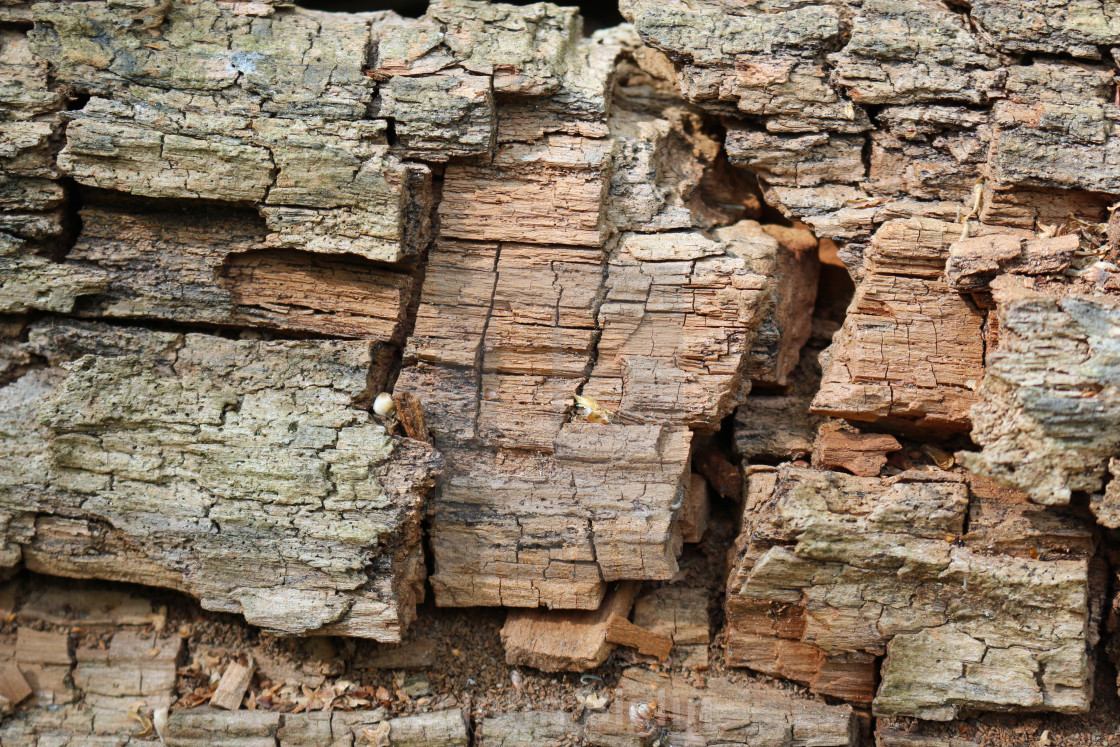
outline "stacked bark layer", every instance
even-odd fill
[[[755,222],[759,201],[726,164],[715,128],[663,80],[638,65],[640,42],[625,29],[584,38],[576,11],[543,4],[525,9],[461,0],[434,4],[419,20],[388,13],[330,14],[275,3],[171,2],[16,3],[3,60],[20,76],[6,104],[15,156],[0,165],[21,187],[20,210],[49,212],[28,190],[65,176],[81,193],[80,227],[69,249],[52,233],[6,225],[0,312],[14,315],[5,333],[3,396],[10,404],[1,510],[4,566],[168,585],[274,631],[398,639],[424,589],[420,519],[428,513],[437,604],[596,609],[611,581],[671,578],[684,536],[696,541],[705,498],[689,478],[692,434],[715,431],[753,380],[784,381],[807,334],[806,309],[815,292],[813,242]],[[420,401],[434,449],[395,435],[396,423],[367,414],[373,395],[387,387]],[[83,323],[18,316],[40,311],[71,314]]]
[[[530,607],[513,620],[593,619],[605,640],[637,634],[606,596],[611,583],[673,579],[682,542],[701,539],[707,487],[692,474],[692,456],[737,408],[737,446],[748,467],[745,517],[728,588],[730,660],[891,716],[949,720],[968,710],[1083,711],[1089,707],[1104,578],[1089,521],[1049,507],[1086,502],[1100,525],[1120,528],[1120,295],[1120,213],[1107,212],[1120,190],[1113,71],[1101,58],[1120,49],[1120,29],[1107,6],[1054,3],[1044,13],[1015,0],[976,2],[967,14],[936,0],[833,3],[627,0],[621,8],[634,25],[585,37],[575,9],[442,0],[414,20],[387,13],[329,14],[266,1],[108,0],[29,3],[5,0],[0,9],[0,148],[0,424],[0,566],[173,587],[275,632],[399,639],[424,589],[421,519],[426,517],[437,605]],[[834,240],[857,288],[814,387],[799,364],[817,288],[817,238]],[[688,693],[680,720],[710,743],[729,740],[727,720],[745,719],[776,744],[799,743],[789,702],[741,715],[723,696]],[[369,414],[371,399],[384,388],[422,405],[424,426]],[[818,743],[850,743],[851,713],[821,709]],[[787,220],[767,226],[756,188]],[[257,725],[263,738],[284,741],[280,721]],[[787,463],[812,453],[815,469]]]
[[[805,3],[655,2],[628,0],[621,9],[645,43],[666,55],[685,99],[724,119],[728,159],[757,173],[768,203],[832,241],[857,286],[847,314],[824,354],[819,389],[799,382],[791,392],[748,397],[736,415],[736,444],[751,479],[728,591],[731,660],[894,715],[950,720],[961,710],[1087,710],[1103,583],[1090,538],[1092,522],[1029,507],[1087,503],[1100,526],[1117,527],[1115,341],[1120,334],[1120,225],[1109,207],[1118,200],[1115,80],[1107,59],[1120,44],[1110,10],[1053,3],[1044,10],[1001,0],[960,9],[940,2]],[[964,517],[992,514],[993,501],[1000,519],[981,528]],[[810,455],[816,470],[773,465]],[[968,433],[979,449],[950,454]],[[822,426],[814,444],[811,433],[822,418],[844,418]],[[1055,627],[1034,625],[1036,615],[1056,622]],[[827,468],[865,475],[858,480]]]

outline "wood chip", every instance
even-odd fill
[[[33,691],[18,667],[12,662],[0,664],[0,695],[8,700],[11,704],[16,705],[32,695]]]
[[[654,656],[663,662],[667,660],[671,651],[673,644],[672,640],[668,637],[643,628],[616,614],[612,614],[607,620],[605,637],[608,642],[637,649],[640,654]]]
[[[237,661],[231,662],[222,676],[217,688],[211,697],[210,704],[215,707],[233,711],[239,709],[250,684],[256,668],[255,663],[251,658],[247,666]]]

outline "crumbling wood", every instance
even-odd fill
[[[709,661],[708,653],[710,630],[707,590],[702,588],[673,586],[662,587],[640,597],[635,603],[633,618],[635,624],[654,633],[668,637],[672,642],[672,661],[690,669],[707,669]]]
[[[975,543],[964,530],[966,511],[986,498],[970,491],[964,474],[908,472],[891,479],[863,478],[787,466],[754,480],[728,590],[730,661],[806,683],[813,691],[873,704],[875,714],[950,721],[963,709],[1085,712],[1091,700],[1092,661],[1083,654],[1095,639],[1094,620],[1100,618],[1101,581],[1086,552],[1050,554],[1048,547],[1067,545],[1065,536],[1029,535],[1042,549],[1025,555],[992,551],[1023,531],[1024,521],[985,530],[985,539]],[[874,657],[885,654],[881,681],[876,692]],[[1003,535],[1003,542],[991,542],[993,533]]]
[[[210,705],[217,708],[234,711],[239,709],[255,673],[256,667],[255,663],[250,659],[247,665],[237,661],[230,662],[218,683],[217,687],[210,699]]]
[[[878,476],[887,462],[887,454],[899,451],[902,448],[897,439],[888,434],[863,433],[842,423],[824,423],[819,429],[813,451],[812,463],[814,467],[822,469],[842,469],[859,476],[870,477]]]
[[[417,441],[430,442],[431,438],[426,422],[422,403],[411,392],[402,392],[392,396],[396,409],[396,416],[401,424],[407,436]]]
[[[819,388],[821,373],[818,357],[819,348],[815,345],[804,350],[797,370],[792,374],[789,390],[783,393],[751,392],[736,410],[733,427],[734,454],[746,464],[764,463],[768,464],[810,457],[817,429],[823,418],[810,412],[810,403]],[[737,496],[742,496],[742,478]]]
[[[688,475],[689,430],[659,426],[569,423],[561,429],[551,458],[514,451],[493,453],[454,449],[444,451],[447,472],[431,523],[435,571],[431,579],[439,604],[461,606],[484,604],[533,608],[546,603],[562,609],[598,609],[608,581],[642,578],[669,579],[676,573],[681,537],[676,518]],[[548,507],[545,516],[531,513],[536,506]]]
[[[52,583],[42,583],[29,590],[27,597],[19,608],[17,618],[22,623],[35,621],[55,625],[78,625],[84,628],[149,625],[161,628],[166,620],[166,608],[154,610],[151,601],[136,593],[118,589],[101,587],[91,584],[80,589],[70,584]]]
[[[616,697],[607,713],[591,715],[587,721],[586,738],[588,744],[600,747],[627,747],[640,743],[639,729],[645,728],[645,739],[661,737],[672,743],[716,746],[747,740],[790,747],[807,742],[835,747],[858,744],[857,716],[848,705],[829,705],[764,684],[742,685],[724,677],[709,677],[704,688],[693,686],[684,675],[662,674],[632,667],[625,671],[615,693]],[[645,705],[636,718],[629,714]]]
[[[673,643],[671,638],[648,630],[631,622],[627,619],[617,614],[612,614],[606,621],[605,638],[607,642],[636,649],[639,654],[652,656],[663,662],[667,660],[672,649]]]
[[[927,219],[893,220],[880,228],[864,258],[863,276],[841,329],[822,356],[823,376],[821,387],[812,404],[813,412],[855,421],[875,423],[911,431],[949,433],[968,430],[969,410],[975,399],[975,390],[983,376],[984,342],[981,332],[983,314],[949,287],[943,275],[950,245],[960,234],[959,226]]]
[[[707,481],[702,475],[694,473],[689,475],[687,488],[685,492],[679,520],[681,529],[682,540],[687,543],[697,543],[701,541],[707,530],[710,516],[711,491]]]
[[[265,223],[250,210],[210,205],[187,212],[150,201],[131,204],[88,205],[81,212],[83,231],[61,267],[106,277],[103,291],[88,299],[81,310],[83,316],[164,320],[190,324],[212,324],[371,339],[401,345],[407,308],[413,296],[414,277],[408,270],[387,268],[353,256],[343,257],[269,247]]]
[[[1116,426],[1120,413],[1120,395],[1115,374],[1120,358],[1114,342],[1120,328],[1120,306],[1112,299],[1091,298],[1059,287],[1052,293],[1032,291],[1008,276],[994,282],[1000,333],[1000,346],[989,354],[987,371],[973,412],[975,441],[983,448],[979,453],[960,453],[959,458],[965,466],[1026,492],[1034,501],[1046,505],[1066,505],[1075,490],[1102,494],[1110,460],[1120,448],[1120,430]],[[1116,525],[1116,508],[1108,492],[1094,503],[1099,519]]]
[[[435,3],[421,19],[405,19],[390,13],[324,15],[282,3],[166,2],[134,7],[105,2],[42,5],[28,34],[16,31],[2,61],[21,76],[3,141],[16,145],[0,169],[43,194],[23,207],[58,208],[61,176],[80,186],[85,204],[78,241],[61,262],[19,245],[19,282],[3,289],[7,312],[41,309],[87,316],[381,341],[368,383],[385,381],[397,346],[406,348],[395,395],[419,401],[434,445],[449,454],[446,482],[433,510],[434,586],[439,604],[596,607],[606,582],[628,578],[663,580],[673,576],[685,520],[690,538],[702,530],[698,516],[682,517],[680,474],[687,474],[689,430],[715,432],[753,376],[747,358],[758,358],[761,379],[781,379],[802,344],[815,284],[811,234],[739,220],[759,213],[758,200],[726,164],[718,128],[663,84],[650,96],[633,83],[614,100],[619,66],[649,56],[628,31],[583,38],[574,9],[483,6],[466,0]],[[211,606],[245,613],[266,627],[287,632],[353,632],[382,638],[382,609],[341,609],[351,597],[330,586],[322,619],[293,625],[279,597],[220,601],[194,587]],[[547,491],[512,504],[534,458],[550,476],[570,481],[560,536],[551,531]],[[572,427],[574,396],[596,399],[614,422],[607,442],[594,444]],[[183,584],[156,559],[134,557],[128,577],[148,583]],[[499,537],[548,550],[508,553],[473,532],[496,515],[506,519]],[[357,576],[370,559],[330,559],[311,572]],[[42,569],[74,575],[111,575],[107,563],[84,561],[81,568],[40,563]],[[414,600],[420,560],[413,552],[410,571],[387,594]],[[40,533],[96,534],[101,528],[45,521]],[[575,452],[591,446],[617,455],[592,467]],[[398,405],[406,432],[425,441],[425,429]],[[630,475],[599,500],[606,473]],[[509,474],[507,490],[491,491],[484,479]],[[660,427],[657,447],[646,450],[649,432],[626,428]],[[104,35],[105,55],[88,48],[89,35]],[[412,287],[427,256],[421,299]],[[439,217],[439,242],[430,247],[432,216]],[[657,467],[636,466],[656,450]],[[63,122],[64,92],[75,99]]]
[[[615,647],[607,639],[610,620],[614,616],[627,617],[634,602],[638,587],[633,581],[621,584],[607,593],[598,609],[589,611],[550,610],[536,609],[510,611],[501,633],[507,663],[520,666],[528,666],[545,671],[588,671],[603,663]]]
[[[419,541],[421,505],[439,463],[427,444],[392,437],[353,404],[366,390],[371,361],[368,342],[262,342],[53,321],[32,329],[30,345],[52,365],[32,370],[2,390],[15,439],[5,439],[7,488],[0,501],[9,518],[4,538],[10,551],[5,563],[61,575],[134,581],[189,591],[210,608],[239,613],[267,628],[292,633],[335,632],[396,641],[411,618],[424,571]],[[349,528],[342,536],[325,530],[341,522]],[[276,532],[296,520],[290,536]]]
[[[571,743],[584,731],[582,723],[574,722],[569,714],[557,711],[525,711],[527,712],[501,714],[482,719],[478,744],[482,747],[562,747]]]
[[[816,238],[808,230],[777,225],[762,225],[754,221],[747,220],[713,232],[716,237],[730,242],[736,255],[746,260],[752,271],[770,279],[764,294],[764,310],[751,350],[745,375],[755,386],[786,386],[798,363],[800,352],[810,335],[812,313],[817,294],[819,271]]]
[[[10,705],[17,705],[33,695],[33,691],[25,677],[16,664],[9,660],[0,665],[0,695],[7,700]]]
[[[721,497],[737,500],[741,497],[743,484],[740,469],[726,457],[718,446],[712,439],[702,438],[694,450],[693,457],[693,466],[708,482],[711,486]]]
[[[399,639],[423,586],[420,516],[430,516],[436,603],[596,609],[612,581],[672,579],[681,542],[702,536],[701,472],[719,494],[740,497],[739,458],[747,462],[746,514],[729,595],[731,659],[891,714],[947,719],[965,710],[1084,709],[1100,584],[1078,494],[1105,528],[1120,527],[1115,360],[1116,234],[1101,229],[1119,190],[1114,70],[1105,61],[1119,29],[1106,4],[887,0],[773,8],[722,0],[625,0],[628,27],[584,37],[576,9],[440,0],[421,17],[310,12],[281,1],[94,0],[85,3],[0,1],[0,314],[0,402],[0,568],[117,578],[178,588],[273,631]],[[764,465],[805,457],[818,415],[939,441],[971,434],[981,450],[957,455],[974,473],[930,469],[879,479],[889,435],[842,455],[826,431],[813,463],[868,477]],[[810,328],[817,241],[804,225],[838,248],[858,288],[810,413],[792,369]],[[360,727],[394,739],[465,741],[447,715],[392,725],[380,714],[213,722],[198,740],[297,744],[308,733],[357,742]],[[21,731],[22,742],[97,739],[140,731],[120,702],[100,706],[101,672],[81,702]],[[745,718],[761,742],[809,741],[788,703],[759,719],[712,699],[695,742],[736,741]],[[383,433],[362,409],[390,378],[403,348],[395,394],[405,432],[440,449],[447,463],[426,515],[422,504],[438,470],[433,449]],[[737,406],[735,464],[703,446]],[[22,650],[42,671],[70,672],[69,655],[41,651],[28,631]],[[752,398],[750,384],[792,385],[789,394]],[[168,330],[223,328],[219,334],[140,331],[120,319]],[[74,681],[101,661],[83,648]],[[775,227],[755,192],[788,219]],[[58,321],[59,314],[103,320],[85,327]],[[54,726],[72,717],[104,732]],[[131,677],[136,655],[120,656],[118,669]]]
[[[21,626],[18,630],[14,657],[33,693],[30,705],[51,706],[71,702],[77,697],[69,681],[73,664],[68,633],[62,632],[40,631]]]

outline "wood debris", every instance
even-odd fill
[[[840,423],[825,423],[819,428],[813,452],[813,466],[822,469],[842,469],[859,476],[873,477],[878,475],[887,462],[887,455],[902,449],[897,439],[888,434],[864,433]]]
[[[237,661],[230,662],[220,679],[217,687],[210,699],[210,705],[217,708],[235,711],[239,709],[255,673],[256,665],[251,659],[247,665]]]
[[[506,653],[506,660],[510,665],[531,667],[545,671],[588,671],[602,664],[615,647],[608,638],[612,618],[618,617],[624,620],[628,617],[637,593],[637,584],[623,583],[607,593],[599,609],[590,611],[547,610],[540,609],[511,610],[501,632],[502,643]]]
[[[1115,73],[1120,24],[1111,1],[887,0],[751,3],[734,0],[622,0],[625,25],[587,33],[576,7],[435,0],[420,17],[304,9],[289,0],[0,0],[0,576],[32,571],[75,581],[0,586],[0,707],[3,744],[305,745],[518,743],[850,745],[867,725],[852,709],[702,671],[710,647],[738,665],[871,710],[883,745],[1061,743],[1109,723],[1092,700],[1101,625],[1120,517],[1120,102]],[[448,692],[444,642],[408,635],[429,582],[435,607],[512,607],[502,636],[511,662],[544,670],[595,668],[622,641],[663,658],[672,676],[628,670],[606,713],[603,692],[562,690],[572,721],[528,668]],[[177,592],[268,634],[235,643],[166,611]],[[707,604],[726,580],[727,630],[712,641]],[[743,509],[729,577],[712,577],[726,547],[729,516]],[[167,596],[81,585],[89,578],[163,587]],[[653,591],[628,618],[638,583]],[[283,644],[273,635],[317,637],[315,643]],[[972,715],[1010,711],[1020,722]]]

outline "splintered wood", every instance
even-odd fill
[[[257,342],[74,322],[51,322],[32,326],[27,347],[51,365],[31,371],[0,390],[5,405],[2,479],[3,565],[69,576],[106,578],[168,587],[197,595],[206,608],[238,613],[267,629],[290,633],[342,633],[395,641],[412,618],[425,571],[419,537],[422,503],[439,463],[428,445],[390,435],[353,404],[365,392],[371,363],[368,342]]]
[[[977,522],[979,539],[964,528],[970,505],[983,516],[992,489],[970,491],[967,474],[914,472],[887,479],[857,477],[784,465],[776,472],[752,474],[750,495],[728,588],[729,656],[734,663],[805,683],[812,691],[872,705],[876,714],[950,721],[964,708],[1082,712],[1090,706],[1093,663],[1084,653],[1093,642],[1103,594],[1100,575],[1091,568],[1092,546],[1064,555],[1065,535],[1041,531],[1017,519],[1008,505],[1000,521]],[[884,656],[881,679],[876,690],[876,657]],[[1025,542],[1033,544],[1027,552],[1017,551]],[[1019,512],[1030,505],[1020,500]]]
[[[806,338],[816,285],[816,239],[802,227],[762,225],[756,191],[726,163],[717,127],[658,78],[652,94],[636,84],[615,95],[620,67],[643,55],[632,31],[583,38],[575,9],[439,2],[415,20],[389,13],[325,15],[281,3],[144,2],[135,7],[106,2],[44,5],[32,13],[29,32],[6,32],[4,62],[19,78],[4,139],[19,145],[0,167],[43,192],[26,207],[56,209],[68,183],[84,196],[74,247],[45,252],[27,218],[0,241],[0,260],[17,280],[0,286],[0,312],[64,312],[90,319],[240,330],[245,340],[205,342],[182,335],[146,356],[128,348],[53,352],[3,390],[35,418],[32,402],[74,387],[76,399],[98,391],[123,409],[73,421],[62,403],[10,446],[13,453],[42,438],[57,450],[30,481],[13,478],[3,562],[71,575],[125,578],[190,591],[214,609],[239,612],[271,631],[400,637],[423,578],[417,518],[436,463],[414,444],[382,435],[340,396],[324,403],[325,384],[297,385],[303,369],[346,360],[337,389],[360,401],[391,385],[401,417],[389,425],[434,446],[445,466],[430,507],[436,603],[596,609],[610,581],[670,579],[682,541],[702,537],[707,501],[689,476],[692,434],[715,432],[753,381],[783,385]],[[277,548],[235,575],[223,565],[200,571],[224,542]],[[351,432],[377,455],[373,466],[334,463],[335,453],[356,449]],[[39,331],[12,371],[44,352],[51,331]],[[175,496],[172,521],[151,516],[154,495]],[[239,371],[203,361],[211,347],[218,358],[249,360]],[[132,374],[151,383],[114,392],[115,381]],[[86,354],[96,356],[88,372],[60,368]],[[45,492],[33,511],[22,503],[32,486]],[[347,527],[342,538],[317,525],[320,518]],[[261,425],[247,445],[239,441],[246,422]],[[316,338],[306,343],[264,341],[272,335]],[[142,536],[175,537],[174,552]],[[576,396],[594,409],[591,419],[577,413]],[[90,34],[104,39],[103,53],[88,47]],[[229,392],[212,382],[229,372]],[[199,401],[180,409],[197,385]]]
[[[969,410],[975,400],[975,391],[984,372],[983,314],[950,287],[943,274],[951,243],[959,236],[960,226],[927,219],[899,219],[882,225],[864,257],[864,273],[840,332],[822,358],[824,372],[821,386],[811,405],[815,413],[894,426],[907,431],[962,431],[969,427]]]
[[[626,25],[585,35],[576,7],[435,0],[421,16],[311,11],[286,0],[0,0],[0,575],[18,570],[167,587],[274,634],[402,640],[430,581],[434,605],[512,607],[502,636],[510,663],[551,670],[596,668],[619,643],[697,679],[724,640],[729,661],[873,712],[883,744],[927,744],[949,733],[896,727],[905,717],[954,723],[978,711],[1082,713],[1090,707],[1106,576],[1117,569],[1120,482],[1120,111],[1114,70],[1120,30],[1113,2],[902,0],[748,3],[737,0],[622,0]],[[0,733],[2,744],[129,744],[155,736],[175,745],[441,745],[537,743],[855,745],[863,728],[854,710],[718,674],[705,686],[636,669],[624,673],[615,701],[576,721],[546,710],[475,716],[475,702],[394,718],[367,692],[368,710],[279,714],[257,709],[252,678],[284,668],[261,649],[225,657],[199,696],[214,707],[166,715],[182,643],[144,599],[68,590],[67,604],[46,587],[1,599],[0,677],[0,711],[32,708]],[[721,500],[743,505],[726,593],[727,633],[709,629],[716,595],[677,560],[682,551],[712,554],[728,512]],[[367,658],[369,668],[431,660],[432,650]],[[58,629],[75,614],[101,641]]]
[[[831,747],[859,744],[857,715],[850,705],[829,705],[761,684],[746,687],[721,677],[710,677],[704,688],[697,688],[679,675],[660,674],[636,668],[624,671],[609,713],[592,715],[587,724],[588,743],[602,747],[619,747],[640,744],[640,737],[648,740],[660,738],[671,744],[678,743],[714,747],[733,743],[793,745],[810,743]]]
[[[749,382],[747,364],[763,324],[805,327],[809,309],[790,310],[788,283],[812,285],[813,254],[797,254],[806,269],[785,271],[787,249],[741,209],[707,208],[691,194],[714,166],[718,144],[677,99],[654,105],[646,112],[620,105],[608,115],[613,60],[627,52],[603,40],[572,50],[567,75],[547,76],[551,106],[579,126],[556,125],[545,112],[536,120],[514,105],[497,107],[498,143],[491,158],[450,162],[445,172],[439,209],[441,234],[430,251],[414,327],[395,388],[422,401],[428,429],[447,463],[431,510],[432,586],[438,604],[598,609],[609,581],[672,578],[682,540],[701,537],[706,503],[689,478],[692,431],[715,432]],[[428,63],[395,45],[381,68],[394,74],[418,74]],[[782,348],[780,367],[800,347],[796,334]],[[446,24],[445,8],[424,23]],[[678,169],[681,179],[665,179],[664,169]],[[576,395],[593,411],[580,416]],[[648,179],[661,180],[654,191],[643,186]],[[654,161],[659,146],[668,164]],[[513,43],[513,33],[493,43]]]
[[[637,584],[628,581],[607,594],[597,610],[552,612],[540,609],[524,610],[511,610],[501,633],[507,664],[529,666],[546,671],[587,671],[601,665],[615,648],[608,638],[612,618],[625,619],[629,614],[637,592]]]
[[[1014,283],[1002,283],[996,293],[1001,344],[989,357],[989,367],[980,391],[981,399],[973,411],[975,440],[983,447],[980,453],[961,453],[965,465],[1020,489],[1040,504],[1059,505],[1068,503],[1074,490],[1094,493],[1093,508],[1100,522],[1110,528],[1120,527],[1120,501],[1114,481],[1105,482],[1116,473],[1116,456],[1120,451],[1120,343],[1120,300],[1066,295],[1060,288],[1052,293],[1031,292]]]

